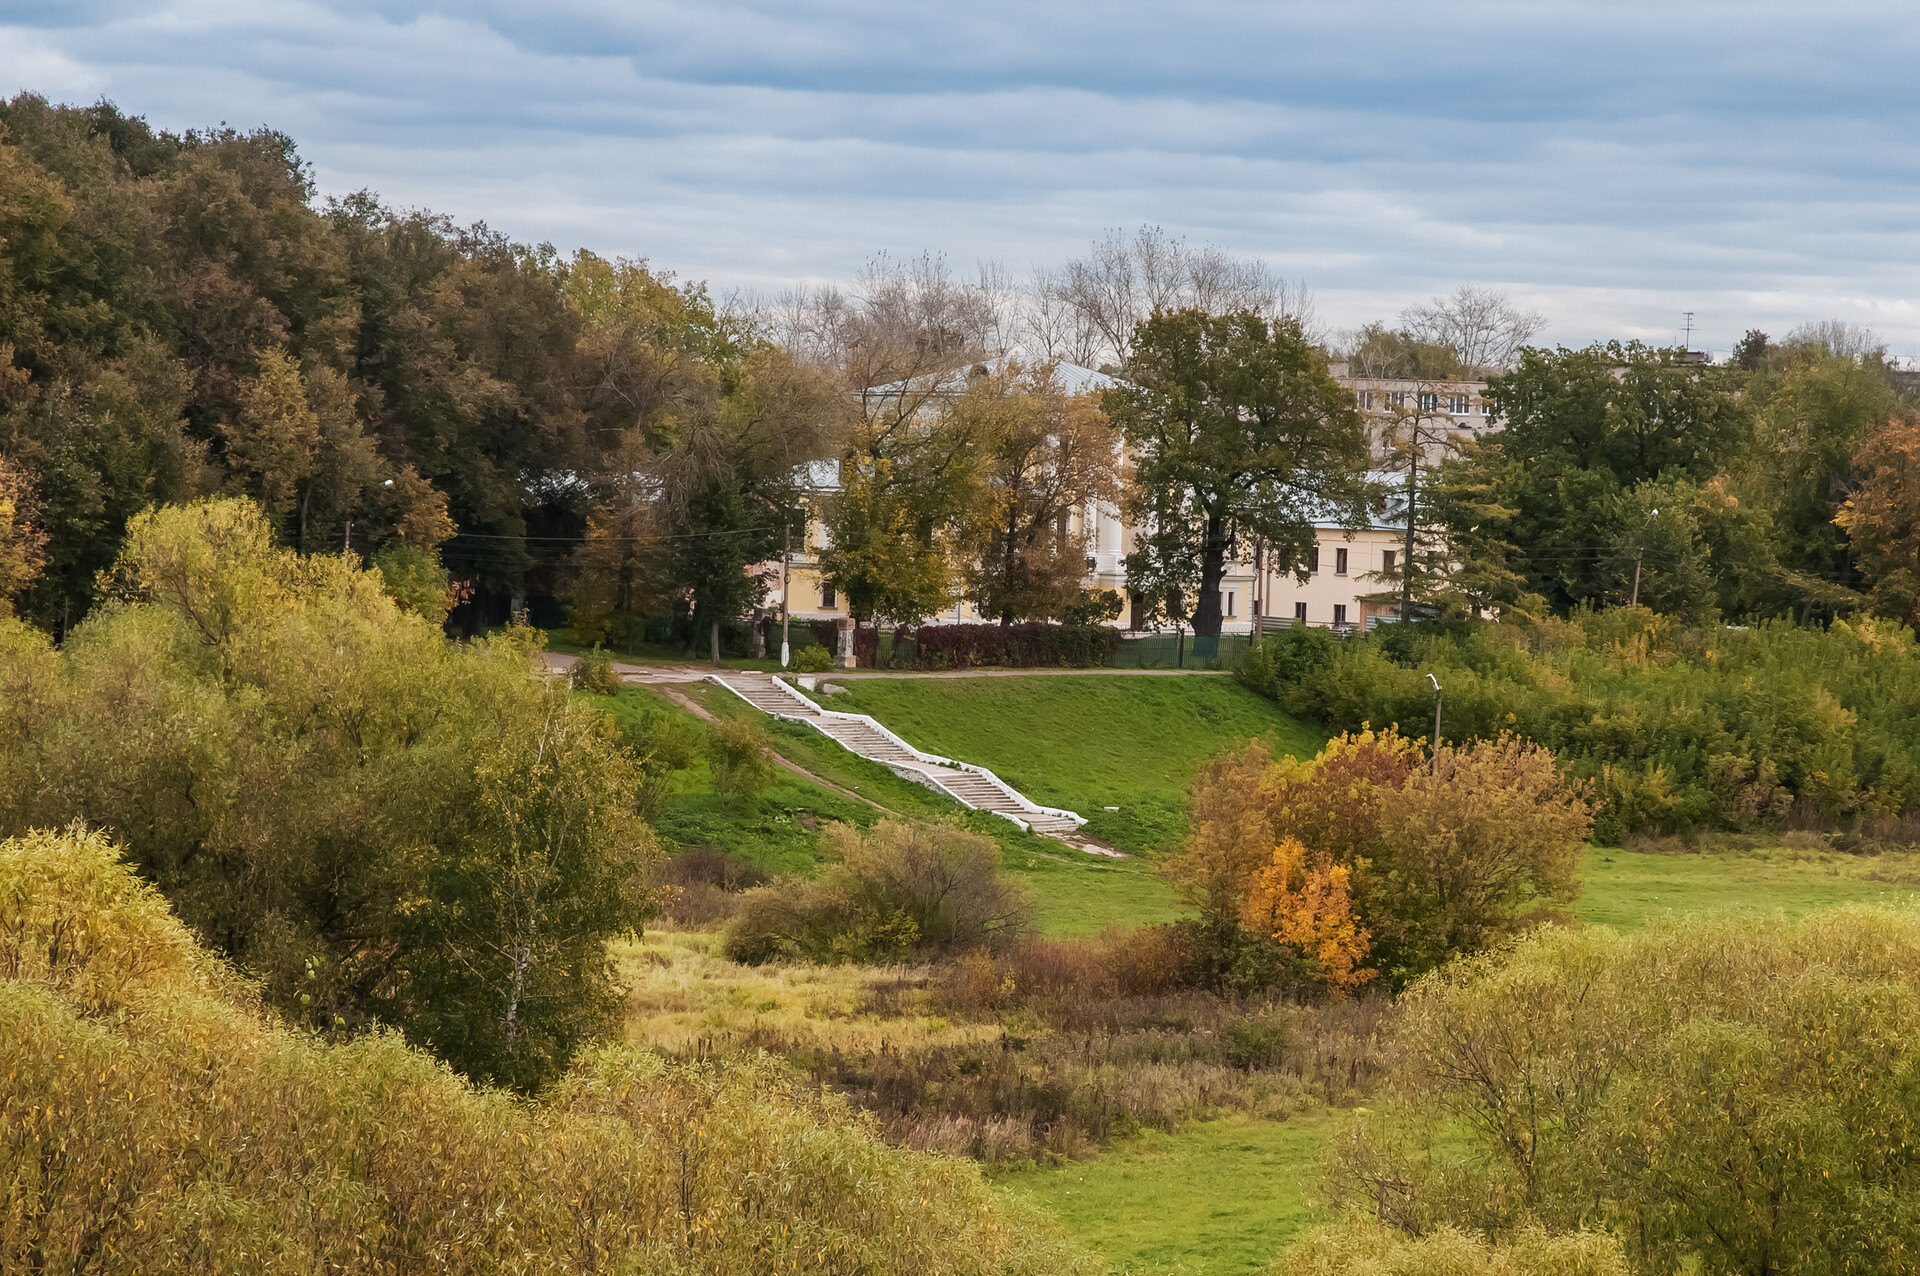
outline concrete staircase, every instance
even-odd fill
[[[993,812],[1039,834],[1074,834],[1087,821],[1072,811],[1036,805],[987,769],[916,750],[868,715],[845,713],[823,709],[783,681],[764,674],[730,673],[708,675],[708,680],[721,685],[755,707],[771,715],[808,724],[860,756],[884,765],[898,775],[943,793],[966,807]]]

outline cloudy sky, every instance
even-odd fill
[[[295,135],[326,193],[373,187],[390,202],[487,222],[517,238],[645,257],[682,275],[763,292],[796,280],[847,279],[872,252],[940,251],[963,269],[990,258],[1020,272],[1078,254],[1106,228],[1151,224],[1269,262],[1313,289],[1323,321],[1352,325],[1467,281],[1501,287],[1552,317],[1547,339],[1573,343],[1614,335],[1672,342],[1692,309],[1698,345],[1725,350],[1751,325],[1780,334],[1805,319],[1838,318],[1871,326],[1900,354],[1920,354],[1919,12],[1910,3],[1491,0],[1151,3],[581,0],[533,4],[188,0],[168,5],[0,0],[0,87],[81,103],[105,96],[163,128],[269,125]]]

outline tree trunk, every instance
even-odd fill
[[[1222,519],[1209,514],[1207,522],[1207,535],[1203,552],[1199,595],[1193,616],[1192,628],[1195,637],[1219,637],[1222,627],[1221,588],[1225,575],[1227,542]]]
[[[718,620],[712,620],[710,624],[710,657],[712,665],[717,668],[721,666],[720,641],[720,626]]]

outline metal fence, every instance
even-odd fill
[[[1158,669],[1233,670],[1254,640],[1248,634],[1232,634],[1203,638],[1181,632],[1162,632],[1124,637],[1111,664],[1116,668]]]

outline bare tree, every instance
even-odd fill
[[[1521,347],[1547,326],[1544,314],[1519,309],[1504,292],[1463,284],[1450,296],[1406,309],[1400,317],[1403,330],[1416,341],[1451,347],[1465,375],[1475,377],[1509,368]]]
[[[1094,244],[1088,256],[1069,262],[1055,279],[1058,294],[1098,334],[1103,352],[1123,365],[1130,359],[1136,324],[1155,313],[1189,306],[1215,315],[1245,309],[1270,320],[1281,318],[1299,321],[1304,329],[1312,327],[1312,302],[1303,285],[1289,285],[1259,260],[1234,258],[1212,245],[1195,248],[1158,227],[1142,227],[1131,235],[1115,229]]]
[[[1027,287],[1021,339],[1031,354],[1044,363],[1071,363],[1086,367],[1095,366],[1101,357],[1102,335],[1086,311],[1073,303],[1067,292],[1065,271],[1042,267],[1034,270]]]
[[[1782,344],[1789,346],[1824,346],[1830,354],[1840,358],[1857,359],[1872,354],[1885,354],[1886,346],[1869,327],[1853,324],[1837,319],[1804,322],[1789,332]]]

